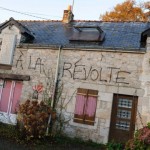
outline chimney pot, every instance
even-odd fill
[[[66,10],[72,11],[72,6],[70,5],[68,5],[68,9]]]
[[[70,23],[72,21],[74,16],[72,12],[72,6],[70,4],[67,9],[68,10],[64,10],[63,18],[62,22],[66,23]]]

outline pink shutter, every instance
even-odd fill
[[[86,100],[86,96],[81,95],[77,95],[76,100],[75,110],[75,114],[79,115],[83,115],[84,107]]]
[[[20,81],[16,81],[14,89],[14,92],[12,100],[11,113],[15,113],[15,112],[18,107],[21,94],[22,90],[22,82]]]
[[[89,96],[87,100],[85,113],[88,117],[92,117],[95,116],[96,107],[97,101],[97,97],[95,97]]]
[[[2,93],[0,103],[0,111],[5,112],[7,112],[8,106],[8,104],[10,93],[12,81],[5,81],[5,84],[3,90],[2,88]]]

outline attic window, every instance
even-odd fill
[[[146,47],[147,36],[145,35],[146,36],[141,36],[141,42],[140,40],[141,44],[141,47],[144,48]]]
[[[140,40],[141,44],[141,47],[146,47],[147,36],[148,37],[150,37],[150,28],[148,28],[148,29],[143,32],[142,31],[141,38],[141,42]]]
[[[74,30],[75,29],[72,36],[69,40],[71,42],[79,41],[80,42],[102,42],[104,39],[105,34],[102,29],[98,26],[74,26]]]

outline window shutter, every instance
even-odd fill
[[[85,124],[94,125],[95,119],[95,114],[96,110],[97,102],[98,91],[94,90],[88,90],[88,96],[86,104],[85,115],[85,121],[84,119],[85,123]]]
[[[2,88],[2,93],[0,103],[0,111],[3,112],[7,112],[8,108],[8,99],[9,101],[11,87],[12,81],[5,81],[5,85],[3,89]]]
[[[98,91],[96,90],[88,90],[88,96],[91,96],[98,97]]]
[[[15,113],[15,111],[17,107],[18,102],[20,99],[21,94],[22,90],[22,81],[15,81],[5,80],[5,84],[4,87],[0,87],[0,111],[3,112],[11,113]]]
[[[94,125],[95,119],[95,114],[96,110],[97,102],[98,91],[97,90],[93,90],[83,89],[79,88],[77,91],[76,104],[75,109],[74,122],[85,124],[92,125]]]
[[[15,114],[13,113],[15,113],[17,108],[18,108],[19,104],[17,103],[19,102],[22,90],[23,83],[21,82],[23,81],[16,81],[15,84],[14,93],[13,94],[13,98],[11,106],[11,113]]]
[[[82,95],[87,96],[88,90],[89,89],[86,89],[78,88],[77,93],[78,95]]]
[[[85,89],[81,89],[79,88],[77,92],[76,100],[75,113],[74,118],[74,122],[80,123],[84,123],[84,113],[85,107],[87,96],[87,90]]]

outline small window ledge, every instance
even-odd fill
[[[71,119],[69,123],[70,123],[70,125],[83,128],[90,129],[97,129],[98,123],[98,118],[95,118],[95,121],[94,126],[92,125],[93,126],[85,124],[77,123],[73,121],[75,119]]]
[[[11,70],[12,69],[12,65],[2,64],[0,64],[0,69],[5,70]]]

